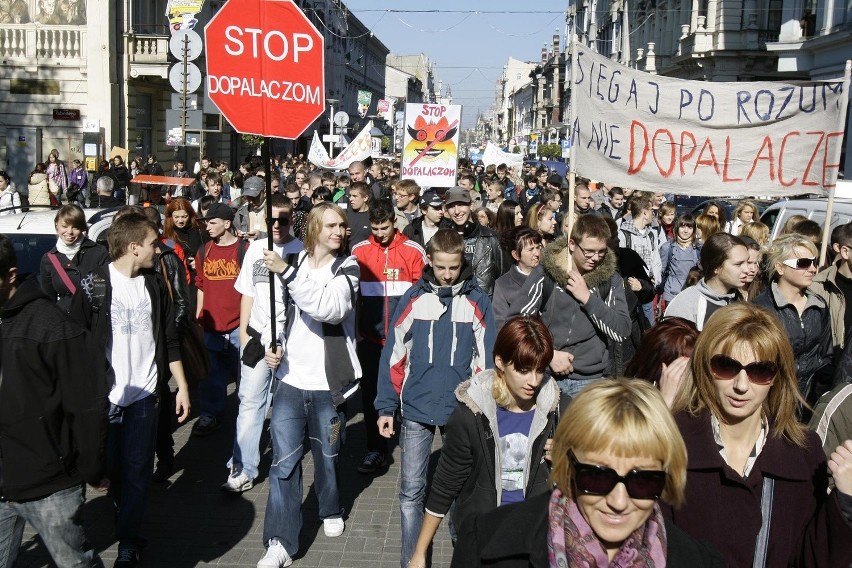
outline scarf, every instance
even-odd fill
[[[610,562],[603,546],[579,510],[574,500],[564,496],[559,489],[554,489],[550,501],[548,515],[548,535],[547,539],[549,564],[551,568],[566,568],[576,566],[592,568],[662,568],[666,566],[667,539],[662,513],[658,504],[654,505],[653,513],[646,522],[630,535],[621,545],[614,558]]]
[[[75,243],[71,245],[67,245],[61,238],[57,239],[56,250],[61,254],[67,256],[69,260],[73,259],[75,255],[79,252],[84,238],[81,236]]]

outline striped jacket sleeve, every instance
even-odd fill
[[[412,342],[411,327],[413,322],[412,311],[413,305],[417,298],[412,298],[411,289],[401,298],[394,315],[392,332],[388,336],[382,351],[380,362],[375,407],[380,416],[392,416],[399,406],[402,387],[409,371],[408,364]]]

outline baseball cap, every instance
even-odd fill
[[[234,212],[231,207],[223,203],[214,203],[209,208],[206,215],[202,219],[208,220],[209,219],[220,219],[230,221],[234,221]]]
[[[265,189],[265,180],[257,176],[252,176],[245,179],[243,185],[242,195],[249,197],[256,197],[262,193]]]
[[[562,177],[558,174],[551,174],[547,179],[547,183],[554,186],[559,187],[563,186],[562,185]]]
[[[443,206],[444,202],[438,194],[433,190],[426,190],[421,196],[421,204],[427,206],[435,208],[440,208]]]
[[[458,186],[456,186],[447,191],[445,196],[444,203],[448,206],[454,203],[461,203],[469,205],[472,203],[471,196],[469,190]]]

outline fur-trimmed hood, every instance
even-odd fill
[[[567,281],[567,266],[570,253],[567,245],[568,239],[563,235],[545,247],[541,257],[541,265],[547,273],[560,287],[565,288]],[[593,270],[583,276],[589,289],[594,288],[610,280],[617,268],[617,257],[615,252],[610,248],[605,256]]]

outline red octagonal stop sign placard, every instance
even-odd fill
[[[205,43],[207,51],[207,81],[208,95],[235,129],[241,133],[292,139],[298,138],[323,112],[325,104],[324,59],[324,38],[297,6],[288,0],[228,0],[205,28]]]

